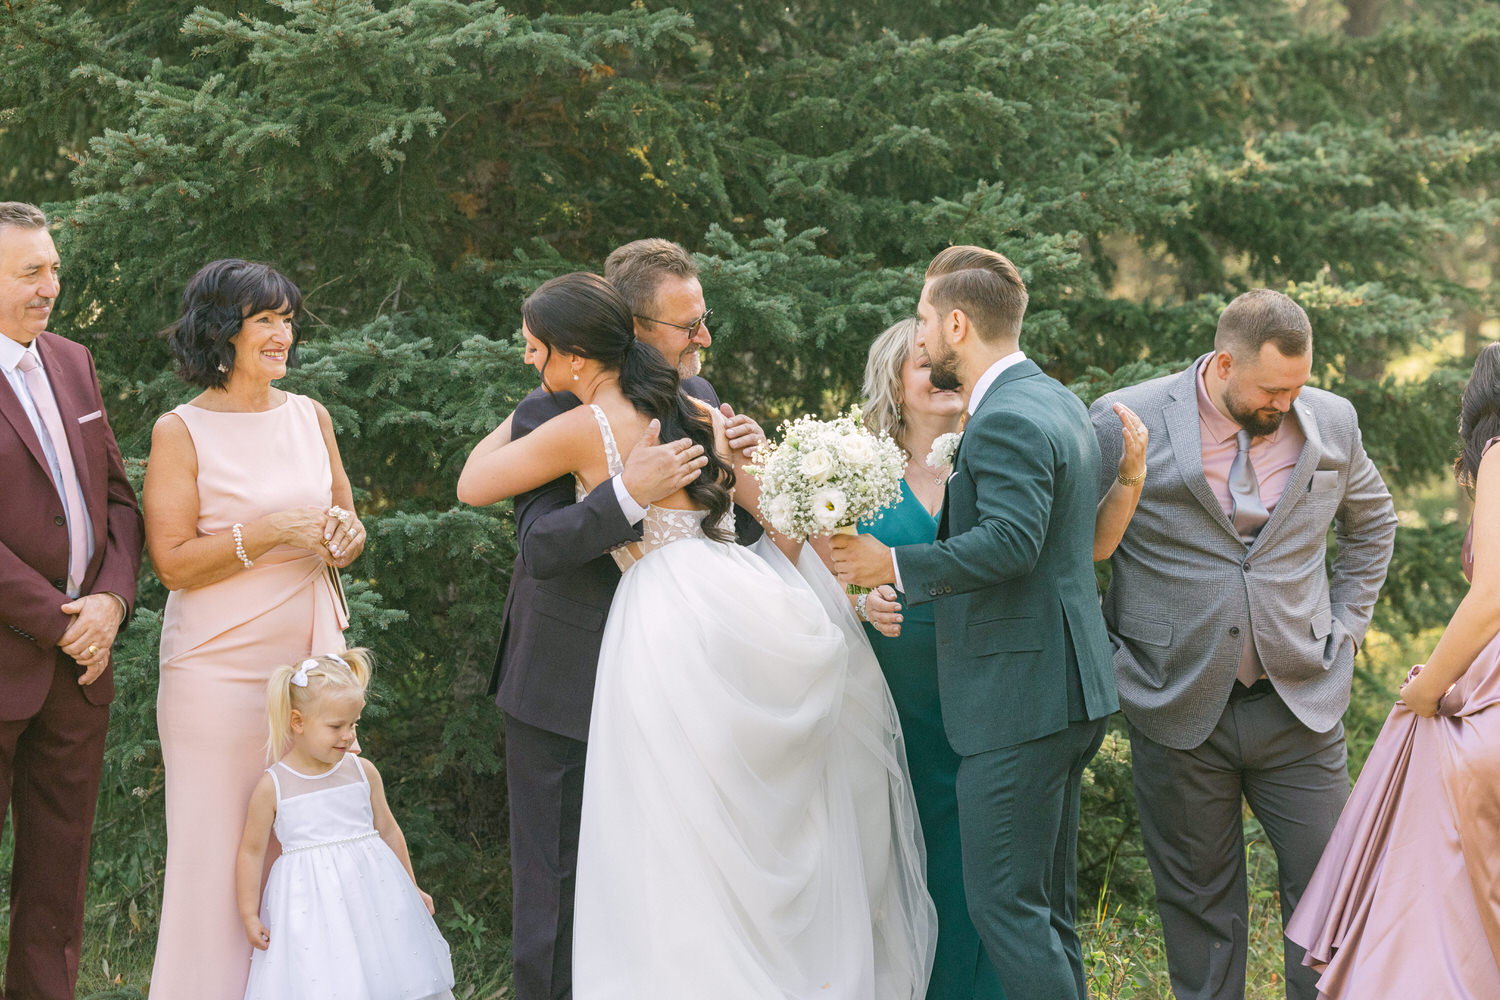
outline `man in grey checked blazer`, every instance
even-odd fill
[[[1149,428],[1146,481],[1137,512],[1112,559],[1112,576],[1104,602],[1120,696],[1132,738],[1134,787],[1164,930],[1172,988],[1179,1000],[1236,1000],[1244,996],[1248,911],[1241,799],[1249,802],[1277,854],[1283,921],[1289,919],[1348,796],[1348,779],[1341,717],[1348,704],[1355,652],[1364,635],[1392,551],[1396,520],[1390,495],[1362,446],[1356,413],[1348,400],[1304,384],[1311,370],[1312,330],[1305,312],[1286,296],[1262,288],[1239,297],[1221,314],[1212,351],[1181,372],[1105,395],[1090,410],[1102,454],[1100,470],[1113,470],[1121,452],[1121,427],[1111,405],[1123,401]],[[1301,965],[1302,948],[1285,942],[1288,998],[1316,1000],[1316,974]],[[1335,530],[1336,553],[1330,573],[1325,559],[1329,525]]]

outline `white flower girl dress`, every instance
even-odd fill
[[[260,917],[270,934],[269,949],[253,953],[245,1000],[285,1000],[311,996],[323,1000],[451,1000],[454,980],[448,947],[405,868],[374,828],[369,781],[356,756],[349,755],[328,771],[316,777],[302,774],[279,762],[268,769],[276,789],[275,832],[284,850],[274,863],[262,897]]]

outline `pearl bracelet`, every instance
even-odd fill
[[[232,532],[235,540],[235,553],[245,569],[252,568],[254,564],[249,558],[244,547],[242,530],[244,526],[240,523],[235,523],[232,528]]]

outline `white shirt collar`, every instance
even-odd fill
[[[968,412],[971,416],[975,411],[990,387],[1003,372],[1012,366],[1026,360],[1026,356],[1023,351],[1018,350],[1001,358],[992,364],[976,382],[968,403]]]
[[[24,346],[8,336],[0,334],[0,367],[8,374],[14,373],[18,367],[20,360],[25,354],[30,353],[37,358],[39,365],[41,360],[34,341],[29,345]]]

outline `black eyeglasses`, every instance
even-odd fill
[[[706,323],[713,313],[713,309],[708,309],[699,317],[685,325],[668,322],[637,314],[633,314],[634,318],[644,321],[664,325],[685,331],[691,338]]]

